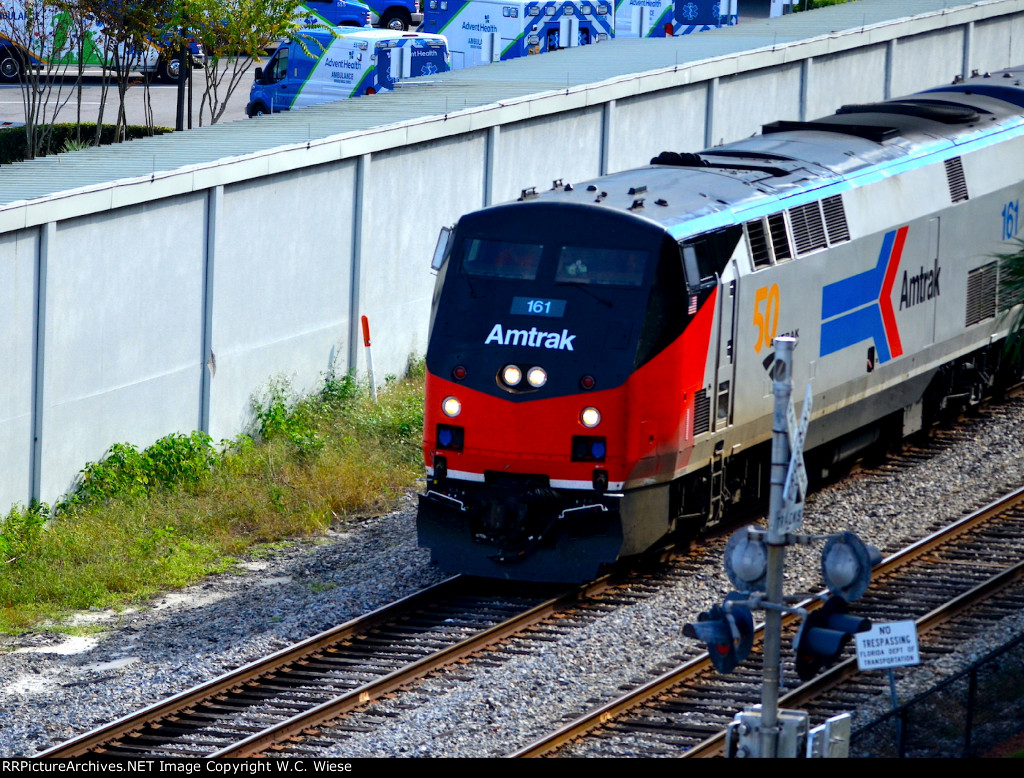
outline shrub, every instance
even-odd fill
[[[34,546],[43,531],[48,514],[48,510],[46,504],[37,504],[27,509],[16,507],[0,520],[0,564],[9,564],[16,561]]]
[[[219,458],[210,438],[205,432],[194,431],[188,435],[177,433],[163,437],[142,451],[128,443],[114,444],[102,461],[87,464],[80,473],[76,488],[73,493],[62,505],[87,505],[114,498],[136,499],[145,495],[155,488],[197,483],[208,474]]]
[[[49,147],[66,151],[90,145],[90,143],[82,143],[79,138],[92,138],[95,134],[95,124],[86,124],[62,123],[54,126],[54,130]],[[22,127],[0,128],[0,165],[26,160],[26,150],[25,131]],[[126,129],[126,138],[130,140],[174,131],[169,128],[156,128],[152,130],[146,126],[132,125]],[[104,125],[101,134],[101,146],[114,143],[115,125]],[[66,148],[70,143],[72,148]]]

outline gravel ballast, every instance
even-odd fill
[[[81,613],[76,620],[97,630],[83,638],[44,631],[0,640],[0,757],[31,755],[445,578],[416,543],[412,500],[402,510],[361,522],[314,542],[304,541],[242,563],[236,572],[214,576],[198,585],[165,596],[136,611]],[[364,716],[377,724],[369,733],[352,736],[325,750],[325,755],[349,757],[433,756],[472,757],[505,755],[613,695],[620,686],[640,683],[660,674],[682,651],[681,625],[720,600],[731,587],[722,570],[719,543],[695,551],[695,575],[638,602],[570,630],[563,639],[505,660],[472,666],[425,681],[410,693],[370,708]],[[804,531],[819,533],[850,529],[887,554],[1024,483],[1024,453],[1021,443],[1024,401],[1015,399],[963,422],[958,441],[894,476],[865,470],[811,495],[805,513]],[[983,653],[1002,638],[1024,631],[1024,617],[1005,620],[941,662],[899,672],[903,700]],[[792,549],[787,556],[786,593],[820,590],[819,549]]]

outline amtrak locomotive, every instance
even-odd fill
[[[428,350],[424,447],[429,486],[419,500],[418,537],[444,569],[489,577],[546,581],[588,580],[617,560],[641,554],[672,536],[696,533],[742,502],[767,498],[772,411],[773,339],[783,334],[795,335],[794,397],[811,384],[814,410],[806,442],[810,459],[819,469],[856,454],[885,435],[917,432],[946,407],[978,402],[1004,373],[1019,374],[1019,367],[1000,364],[1010,301],[1000,291],[1000,264],[995,257],[1019,231],[1019,204],[1024,192],[1024,72],[994,73],[887,102],[845,106],[827,119],[767,124],[759,136],[694,154],[663,153],[648,166],[554,189],[464,216],[441,244]]]

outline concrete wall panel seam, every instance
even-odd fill
[[[55,243],[56,223],[51,222],[40,229],[38,238],[34,290],[36,311],[33,328],[33,371],[31,407],[32,406],[29,502],[41,502],[42,478],[43,417],[45,390],[46,324],[47,277],[48,253]]]
[[[371,171],[371,154],[364,154],[357,161],[353,193],[352,241],[349,289],[350,295],[348,311],[349,315],[348,350],[346,371],[356,371],[358,363],[359,346],[362,342],[360,315],[361,308],[360,287],[361,263],[363,252],[363,243],[366,215],[364,211],[363,204],[367,188],[367,181]]]
[[[223,207],[224,186],[217,186],[207,191],[204,231],[205,239],[204,243],[205,249],[202,311],[202,334],[200,352],[200,413],[198,429],[209,434],[211,430],[211,407],[212,385],[216,375],[216,359],[213,349],[214,299],[214,290],[216,247],[218,216]]]

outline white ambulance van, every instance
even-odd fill
[[[278,47],[265,67],[257,68],[246,113],[251,117],[390,90],[402,79],[445,72],[451,68],[448,48],[444,37],[430,34],[369,29],[359,29],[353,32],[340,32],[351,28],[338,28],[334,30],[312,29],[301,32],[297,40],[289,41]]]
[[[614,32],[617,38],[639,37],[646,38],[679,36],[737,24],[737,0],[615,0]]]
[[[422,28],[425,32],[443,35],[447,38],[452,59],[452,70],[608,40],[612,35],[612,0],[545,0],[526,2],[510,2],[498,0],[470,0],[464,3],[453,0],[427,0],[424,4],[424,20]]]

